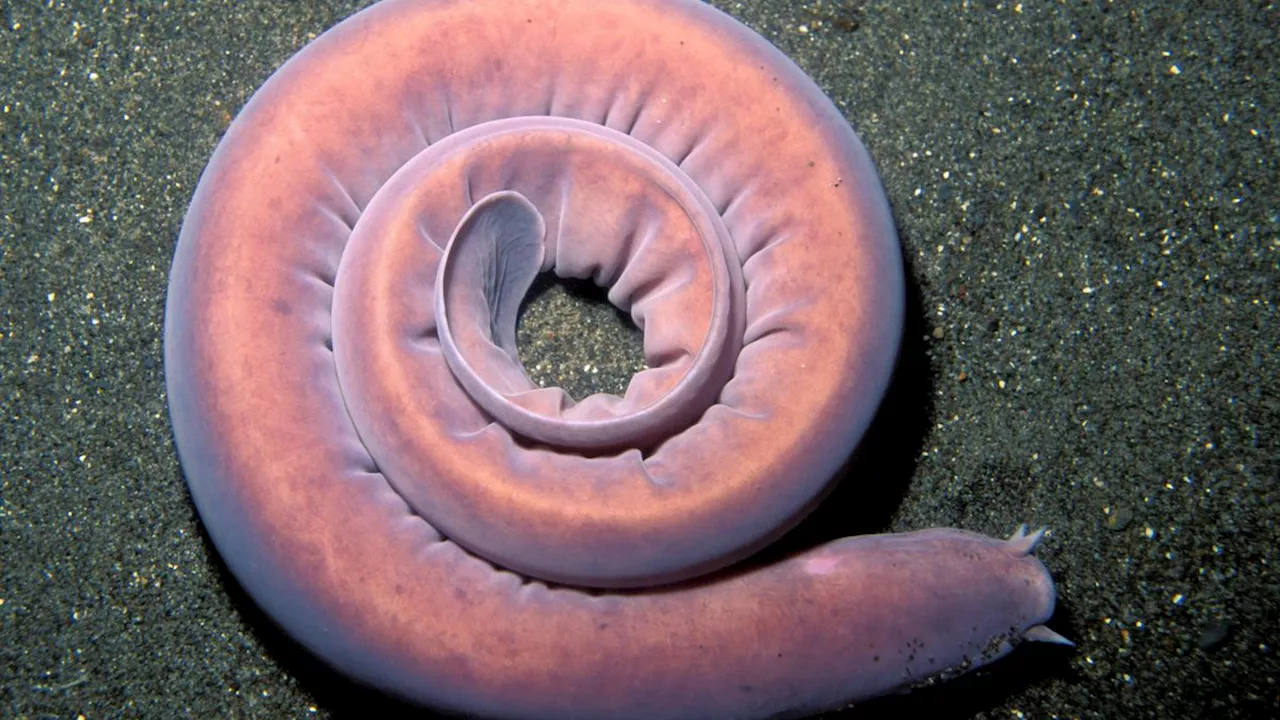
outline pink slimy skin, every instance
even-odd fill
[[[996,539],[952,529],[845,538],[751,572],[722,570],[792,528],[822,495],[867,428],[890,378],[903,322],[903,271],[889,209],[871,161],[852,130],[812,81],[768,43],[724,14],[692,0],[385,0],[334,27],[284,65],[242,110],[211,159],[187,214],[172,268],[166,318],[166,378],[176,441],[193,498],[219,552],[252,597],[293,636],[344,674],[424,705],[491,718],[760,718],[816,712],[987,662],[1023,639],[1061,640],[1041,625],[1053,612],[1054,584],[1032,552],[1041,534]],[[514,333],[518,304],[538,272],[596,280],[644,331],[648,370],[635,376],[624,397],[572,398],[533,386],[517,360]]]

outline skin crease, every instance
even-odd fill
[[[867,427],[890,378],[903,322],[903,271],[889,209],[870,159],[842,116],[803,73],[769,44],[727,16],[691,0],[386,0],[332,28],[282,67],[239,114],[213,156],[192,201],[175,254],[166,317],[166,378],[176,441],[193,498],[216,546],[247,591],[287,631],[340,672],[421,704],[490,718],[758,718],[802,715],[892,691],[950,668],[972,667],[1000,656],[1025,635],[1040,640],[1054,604],[1053,581],[1031,553],[1040,534],[1001,540],[949,529],[842,539],[752,571],[721,570],[794,526],[823,494]],[[579,401],[531,385],[514,356],[515,311],[534,274],[595,278],[644,330],[649,371],[637,375],[624,398],[596,396]]]

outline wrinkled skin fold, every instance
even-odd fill
[[[808,713],[884,693],[945,670],[981,665],[1025,639],[1061,640],[1041,625],[1053,613],[1054,584],[1032,552],[1041,533],[998,539],[950,529],[847,538],[750,572],[717,572],[792,528],[822,495],[867,428],[891,376],[903,320],[903,270],[889,209],[871,160],[847,123],[812,81],[768,43],[724,14],[692,0],[385,0],[330,29],[279,69],[240,113],[213,154],[185,219],[171,274],[165,327],[166,379],[177,447],[191,492],[213,542],[245,589],[283,628],[332,666],[364,682],[421,704],[492,718],[759,718]],[[636,375],[624,396],[569,397],[531,384],[516,355],[514,332],[519,302],[538,272],[595,280],[644,329],[647,370]]]

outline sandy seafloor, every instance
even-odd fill
[[[876,441],[884,462],[847,480],[793,545],[839,534],[948,525],[1003,535],[1023,521],[1052,528],[1039,555],[1057,578],[1061,607],[1051,626],[1078,642],[1077,648],[1022,647],[1007,661],[950,684],[865,704],[839,717],[1024,718],[1277,717],[1280,713],[1280,534],[1276,522],[1280,464],[1280,236],[1280,8],[1269,2],[1103,1],[772,0],[716,3],[776,43],[819,82],[855,126],[879,165],[901,235],[913,299],[902,370]],[[0,623],[0,716],[19,718],[326,718],[403,710],[337,678],[272,628],[218,563],[185,489],[168,426],[162,363],[162,320],[168,268],[184,210],[207,158],[232,117],[270,72],[306,42],[365,3],[248,1],[138,2],[0,0]],[[635,340],[610,314],[554,292],[529,311],[530,336],[575,338],[563,347],[529,347],[527,361],[578,393],[617,382],[633,369]]]

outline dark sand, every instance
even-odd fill
[[[1277,519],[1280,431],[1280,190],[1278,184],[1280,9],[1268,2],[1027,2],[906,0],[718,3],[777,44],[818,80],[855,125],[881,169],[908,262],[914,303],[901,376],[876,440],[875,459],[850,479],[792,544],[843,533],[948,525],[1005,535],[1023,520],[1053,530],[1040,553],[1060,584],[1060,612],[1051,625],[1078,642],[1078,648],[1026,647],[987,671],[925,691],[868,703],[846,717],[1049,718],[1275,717],[1280,714],[1280,540]],[[231,118],[275,66],[364,2],[129,2],[0,0],[0,471],[0,716],[22,718],[358,718],[379,701],[341,682],[272,628],[219,565],[184,488],[167,421],[161,352],[167,271],[182,216],[205,161]],[[634,357],[614,350],[629,339],[609,311],[585,313],[587,328],[563,324],[582,305],[562,297],[533,309],[529,328],[576,337],[558,357],[526,357],[579,393],[626,377]]]

